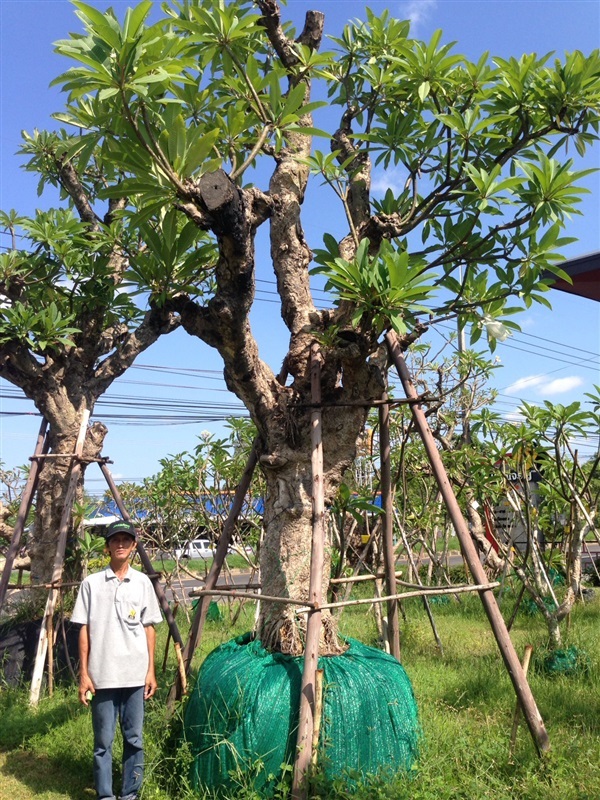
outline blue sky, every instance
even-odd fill
[[[427,40],[438,27],[444,31],[444,41],[456,41],[456,50],[476,59],[485,51],[504,57],[530,52],[560,54],[577,48],[587,53],[600,45],[600,2],[594,0],[422,0],[418,2],[393,2],[346,0],[289,0],[282,14],[301,26],[306,10],[317,9],[326,14],[326,32],[336,36],[349,18],[364,18],[365,5],[377,12],[387,7],[393,15],[412,20],[412,34]],[[21,171],[17,155],[21,131],[54,126],[49,114],[62,108],[61,92],[47,87],[53,77],[71,65],[53,52],[52,42],[80,29],[69,0],[0,0],[0,208],[26,214],[53,201],[51,197],[36,197],[36,177]],[[498,409],[505,414],[514,413],[520,399],[537,403],[547,400],[564,403],[579,399],[600,381],[600,304],[553,291],[551,312],[537,307],[516,318],[523,330],[495,350],[502,365],[493,381],[500,394]],[[136,367],[115,383],[109,395],[117,405],[97,407],[97,418],[122,413],[135,395],[155,407],[139,414],[160,414],[159,402],[172,409],[176,404],[200,403],[239,406],[237,399],[225,392],[219,358],[201,343],[178,331],[142,355]],[[134,481],[155,472],[161,457],[193,448],[201,431],[222,432],[222,423],[207,419],[185,424],[152,425],[110,420],[104,453],[113,459],[114,476]],[[0,460],[9,468],[26,462],[33,449],[39,424],[32,405],[4,382],[0,382]],[[272,278],[266,262],[259,265],[258,301],[252,323],[265,360],[277,371],[287,347],[287,335],[280,322]],[[571,257],[600,250],[600,175],[586,179],[590,194],[584,197],[581,217],[575,217],[566,234],[579,239],[564,252]],[[322,233],[330,224],[330,203],[321,197],[307,211],[304,223],[310,245],[320,247]],[[374,176],[374,187],[394,186],[395,174],[382,172]],[[597,144],[584,163],[588,167],[600,167],[600,149]],[[129,2],[91,2],[100,9],[111,5],[122,13]],[[102,482],[89,480],[89,489],[102,489]],[[7,412],[21,412],[26,416],[6,416]],[[202,415],[187,408],[180,413]]]

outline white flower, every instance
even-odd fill
[[[500,322],[489,315],[485,315],[482,321],[482,325],[485,327],[488,338],[495,339],[502,342],[506,340],[510,335],[509,330]]]

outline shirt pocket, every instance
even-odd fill
[[[141,625],[142,605],[141,600],[137,598],[129,598],[125,596],[118,600],[119,610],[119,614],[122,620],[128,628],[135,628]]]

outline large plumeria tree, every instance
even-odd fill
[[[506,317],[531,302],[546,303],[547,273],[557,274],[562,230],[582,191],[571,154],[582,154],[596,137],[600,92],[600,58],[575,51],[560,59],[532,54],[506,60],[483,55],[476,63],[459,54],[436,33],[429,43],[410,38],[409,23],[366,11],[366,21],[350,23],[339,37],[324,41],[325,15],[311,10],[300,33],[283,23],[276,0],[186,0],[167,2],[158,21],[149,22],[151,3],[145,0],[118,21],[115,14],[74,2],[85,31],[58,43],[57,50],[76,63],[56,80],[67,95],[66,110],[57,117],[74,130],[73,142],[93,142],[119,182],[97,193],[105,199],[128,198],[141,217],[174,212],[215,243],[214,254],[198,253],[192,282],[207,289],[201,296],[170,285],[153,286],[156,275],[139,268],[137,277],[153,303],[166,292],[166,307],[177,312],[186,331],[221,353],[227,386],[244,402],[259,432],[261,464],[267,487],[261,567],[264,593],[297,599],[307,597],[311,533],[310,390],[309,352],[316,341],[321,351],[325,496],[329,503],[352,460],[370,405],[385,393],[388,364],[380,335],[392,327],[407,348],[438,320],[456,316],[475,341],[480,335],[502,336],[513,323]],[[256,233],[268,226],[271,264],[290,343],[279,374],[262,359],[250,323],[256,280]],[[265,646],[296,654],[303,648],[303,622],[292,606],[263,602],[257,631]],[[303,224],[303,205],[310,180],[326,184],[338,199],[339,216],[330,200],[321,199],[331,232],[345,228],[345,235],[325,234],[324,243],[313,241]],[[404,186],[376,201],[370,189],[374,168],[403,170]],[[323,273],[336,302],[324,311],[316,306],[311,289],[311,272]],[[324,613],[322,652],[339,651],[334,620]]]

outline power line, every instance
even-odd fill
[[[558,346],[564,347],[568,347],[568,349],[573,350],[591,355],[595,358],[600,360],[600,356],[597,352],[591,351],[576,347],[573,345],[567,345],[563,342],[557,342],[553,340],[531,334],[522,331],[519,335],[528,338],[532,338],[537,340],[544,341],[550,344],[554,344]]]
[[[579,360],[575,362],[561,358],[559,356],[569,356],[568,352],[555,353],[550,348],[541,347],[538,349],[532,350],[517,346],[510,339],[503,342],[498,342],[498,347],[512,349],[530,354],[535,355],[541,358],[551,358],[555,361],[573,366],[581,367],[597,371],[600,366],[600,354],[578,348],[572,348],[588,354],[592,357],[583,361]],[[551,342],[549,339],[548,342],[556,344],[566,349],[571,349],[571,346],[567,346],[562,343]],[[442,324],[436,327],[448,330],[453,331],[452,327]],[[543,349],[554,353],[552,356],[538,351]],[[593,361],[599,362],[591,365],[585,363]],[[511,337],[513,341],[520,341],[514,337]],[[543,337],[535,337],[540,339]],[[526,342],[521,344],[528,344]]]

